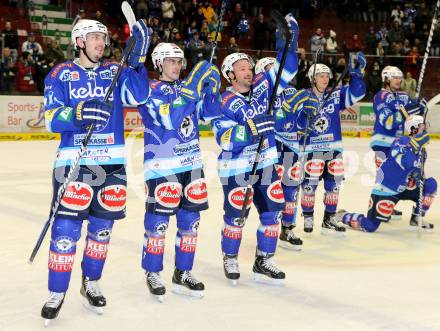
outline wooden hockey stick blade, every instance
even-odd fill
[[[281,36],[283,40],[290,40],[291,36],[291,33],[285,18],[284,17],[278,10],[272,10],[271,12],[271,16],[275,23],[277,29]]]
[[[130,28],[130,35],[133,26],[136,22],[136,18],[132,8],[128,2],[126,1],[124,1],[121,5],[121,9],[123,13]]]

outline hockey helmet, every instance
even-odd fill
[[[77,42],[77,38],[81,38],[85,41],[88,33],[96,32],[105,33],[105,42],[106,46],[110,46],[110,41],[108,31],[106,26],[98,21],[94,20],[86,19],[81,19],[73,28],[71,36],[72,42],[76,50],[78,47]]]
[[[240,60],[246,59],[250,64],[252,69],[255,65],[253,60],[251,57],[244,53],[232,53],[224,58],[221,68],[221,71],[225,79],[230,83],[232,82],[228,76],[228,72],[233,71],[233,64]]]
[[[332,76],[332,72],[330,69],[327,65],[318,63],[319,64],[315,64],[311,65],[308,71],[307,76],[312,83],[313,83],[315,76],[321,73],[326,73],[329,75],[329,79],[332,79],[333,75]],[[315,68],[316,66],[316,70]]]
[[[385,79],[389,79],[390,80],[394,78],[398,78],[402,79],[403,78],[403,74],[401,70],[397,67],[393,66],[386,66],[382,71],[381,75],[382,81],[383,82],[385,82]]]
[[[165,58],[178,58],[182,59],[182,69],[186,69],[186,62],[183,50],[177,45],[173,43],[159,43],[153,50],[152,55],[151,55],[154,67],[157,71],[159,68],[157,62],[162,65]]]
[[[405,134],[410,135],[414,129],[418,129],[420,124],[424,124],[424,120],[423,116],[417,115],[410,115],[406,120],[404,124],[404,126]]]
[[[274,63],[276,59],[273,57],[265,57],[258,60],[255,66],[255,74],[258,74],[264,72],[266,66]]]

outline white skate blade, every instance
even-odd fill
[[[398,221],[402,220],[402,216],[400,215],[392,215],[390,219],[390,220],[394,221]]]
[[[238,281],[240,280],[236,279],[228,279],[228,281],[230,284],[230,285],[234,286],[234,287],[238,285]]]
[[[88,302],[87,298],[83,297],[82,298],[82,303],[84,307],[98,315],[102,315],[104,312],[104,307],[97,307],[93,306]]]
[[[286,241],[283,241],[279,240],[279,246],[287,250],[296,251],[301,251],[302,249],[302,245],[294,245]]]
[[[44,326],[45,328],[49,327],[53,319],[44,319]]]
[[[258,283],[269,285],[278,286],[280,286],[284,284],[284,279],[277,279],[271,278],[265,275],[259,273],[255,273],[254,271],[254,281]]]
[[[165,298],[165,295],[159,295],[151,294],[152,297],[160,303],[163,303]]]
[[[173,284],[172,291],[173,293],[177,294],[184,295],[196,298],[202,298],[204,295],[204,291],[199,291],[191,290],[184,286],[183,285]]]
[[[411,226],[410,224],[409,229],[409,231],[412,232],[417,232],[419,231],[419,227],[417,226]],[[434,228],[431,229],[421,228],[421,232],[426,233],[432,233],[434,232]]]
[[[333,236],[337,238],[344,238],[345,236],[345,232],[337,231],[331,229],[325,228],[321,228],[321,235],[326,236]]]

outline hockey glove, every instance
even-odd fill
[[[350,75],[360,77],[358,78],[363,78],[364,76],[366,64],[367,64],[365,56],[363,52],[358,52],[355,56],[351,57],[350,58],[349,69]]]
[[[292,35],[291,41],[291,45],[295,47],[295,49],[297,48],[299,33],[299,27],[297,22],[293,15],[290,13],[285,16],[285,17],[287,24]]]
[[[428,101],[424,98],[420,100],[417,99],[413,102],[407,105],[405,109],[409,116],[410,115],[419,115],[423,116],[424,113],[426,108],[427,102]]]
[[[132,31],[132,35],[135,40],[135,45],[129,57],[128,63],[130,67],[136,69],[143,66],[146,60],[147,52],[150,44],[151,38],[152,33],[150,28],[148,27],[143,19],[136,21],[133,27]]]
[[[209,82],[211,71],[211,64],[206,60],[197,63],[187,77],[182,83],[181,92],[182,96],[189,102],[198,102],[203,94],[203,89],[205,84],[209,84]]]
[[[410,139],[410,144],[416,154],[417,152],[427,144],[429,143],[430,137],[428,133],[426,132],[421,132]]]
[[[97,99],[90,99],[92,100],[83,101],[79,102],[76,107],[75,110],[74,124],[79,128],[83,129],[87,129],[92,123],[96,123],[95,131],[100,131],[105,128],[108,122],[112,112],[112,106],[109,104]]]
[[[208,81],[208,82],[203,92],[207,94],[218,94],[221,86],[221,82],[219,70],[217,66],[215,65],[211,65],[210,71],[210,75]]]
[[[258,115],[251,119],[247,120],[246,125],[247,131],[255,138],[268,135],[274,131],[274,120],[273,116],[262,114],[263,115]]]

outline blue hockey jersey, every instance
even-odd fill
[[[400,110],[403,107],[407,107],[412,101],[408,94],[404,92],[399,92],[393,93],[390,91],[383,89],[374,96],[373,102],[373,106],[375,117],[375,122],[373,130],[372,142],[370,143],[371,147],[377,146],[390,147],[395,139],[403,135],[404,125],[404,118]]]
[[[246,125],[247,120],[261,114],[267,113],[269,106],[270,98],[273,90],[276,77],[276,71],[279,67],[282,50],[278,54],[277,60],[268,72],[261,73],[255,76],[252,84],[250,94],[246,97],[235,91],[232,87],[228,87],[226,91],[222,94],[222,116],[213,121],[213,129],[217,142],[223,150],[219,156],[218,170],[220,177],[227,177],[251,171],[253,163],[255,159],[259,141],[247,134]],[[275,142],[275,133],[265,136],[258,167],[260,169],[276,163],[278,160]],[[297,56],[294,48],[288,50],[288,54],[277,92],[277,96],[286,88],[297,72]]]
[[[385,160],[377,171],[376,178],[376,183],[373,190],[373,194],[386,196],[395,195],[403,191],[407,188],[407,184],[409,177],[419,178],[420,170],[419,153],[415,153],[410,144],[411,137],[403,136],[402,137],[395,139],[391,146],[391,150],[390,157]]]
[[[309,129],[305,143],[305,152],[322,151],[343,151],[342,140],[340,116],[341,111],[351,106],[363,98],[366,92],[365,84],[363,79],[356,76],[352,76],[349,85],[341,87],[335,89],[324,104],[322,104],[330,91],[326,91],[319,101],[321,105],[316,116],[310,116],[308,125]],[[304,107],[298,112],[297,119],[298,130],[304,133],[307,123],[308,109]],[[300,145],[303,146],[304,142],[304,135],[300,136]],[[308,94],[314,94],[311,88]]]
[[[54,167],[71,165],[78,153],[86,134],[86,130],[78,128],[74,125],[75,108],[79,102],[95,98],[103,100],[117,69],[117,65],[106,61],[92,69],[87,69],[81,66],[78,59],[74,61],[68,61],[55,66],[45,78],[44,103],[45,109],[45,120],[47,131],[61,133],[61,141],[58,149]],[[130,68],[123,68],[116,86],[109,99],[113,106],[113,112],[106,127],[99,131],[94,132],[87,147],[80,161],[80,165],[100,165],[125,164],[124,145],[124,131],[123,104],[136,106],[146,101],[148,95],[144,87],[147,83],[146,70],[142,68],[139,73]]]
[[[199,129],[198,125],[199,119],[209,122],[213,118],[220,115],[220,104],[219,95],[206,94],[202,102],[190,102],[181,96],[181,80],[171,83],[152,79],[149,83],[149,96],[145,105],[140,106],[139,109],[145,129],[144,136],[144,179],[147,180],[179,173],[203,167],[199,138]]]

